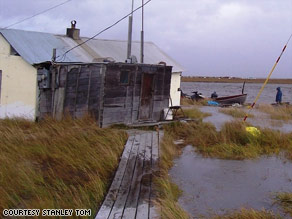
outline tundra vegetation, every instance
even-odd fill
[[[56,121],[49,118],[38,123],[36,123],[21,119],[8,119],[0,120],[0,212],[6,208],[69,209],[83,208],[92,210],[92,214],[94,215],[102,201],[118,164],[127,136],[125,132],[121,130],[109,129],[101,129],[96,125],[96,121],[88,116],[80,120],[75,120],[68,118],[61,121]]]
[[[275,202],[283,208],[284,212],[292,217],[292,192],[280,192],[282,193],[277,193],[275,197]]]
[[[246,116],[246,112],[243,109],[230,107],[231,108],[223,108],[219,109],[219,112],[229,115],[235,118],[244,118]],[[255,116],[252,114],[248,114],[249,119],[250,118],[252,118]]]
[[[292,106],[288,105],[274,105],[276,106],[265,104],[260,104],[257,108],[261,111],[265,113],[269,114],[271,119],[284,121],[286,122],[290,120],[291,122],[292,118]]]
[[[209,101],[206,99],[198,100],[198,101],[190,99],[191,98],[181,98],[181,105],[186,106],[207,106],[208,104],[207,102]]]

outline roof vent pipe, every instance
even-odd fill
[[[66,35],[71,38],[75,40],[80,40],[80,29],[77,29],[76,27],[76,23],[78,23],[74,20],[72,21],[71,22],[71,28],[67,28],[67,32]]]

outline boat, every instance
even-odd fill
[[[240,94],[238,95],[237,95],[221,97],[215,99],[213,100],[217,102],[221,105],[231,105],[236,103],[241,104],[243,104],[246,100],[247,94]]]

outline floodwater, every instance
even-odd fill
[[[213,213],[222,214],[228,211],[243,208],[251,208],[260,210],[264,208],[280,214],[286,218],[290,217],[284,214],[279,206],[275,204],[272,198],[276,192],[292,192],[292,162],[280,156],[262,157],[252,160],[226,160],[210,158],[205,158],[195,152],[194,146],[185,147],[181,156],[174,161],[174,165],[169,173],[174,183],[176,183],[183,192],[182,196],[178,200],[179,204],[192,216],[195,218],[201,215],[207,216]],[[254,126],[259,126],[263,128],[270,128],[278,130],[282,132],[292,132],[292,121],[280,122],[270,119],[268,114],[261,112],[254,108],[251,113],[256,117],[250,118],[246,120]],[[232,116],[224,114],[219,112],[220,107],[204,106],[199,109],[204,112],[208,112],[212,114],[211,116],[204,118],[203,122],[211,122],[219,132],[225,122],[235,120]],[[261,101],[266,101],[270,98],[267,94]],[[232,95],[227,93],[223,95]],[[286,101],[292,102],[292,101],[287,99]],[[291,88],[287,87],[287,91]]]
[[[215,90],[218,95],[218,97],[235,95],[237,94],[241,94],[242,90],[242,85],[244,84],[238,83],[214,83],[192,82],[181,82],[181,88],[184,92],[191,95],[193,91],[197,91],[201,93],[206,97],[210,97]],[[260,97],[257,103],[271,103],[275,102],[276,92],[276,87],[281,87],[282,93],[283,93],[282,100],[284,102],[292,102],[292,84],[267,84]],[[249,83],[245,83],[245,89],[244,93],[247,93],[247,98],[246,103],[252,103],[255,99],[263,84]]]
[[[277,192],[292,192],[292,163],[283,158],[273,157],[264,157],[254,160],[242,160],[244,161],[204,158],[197,154],[192,146],[187,146],[180,157],[174,161],[174,166],[169,172],[172,179],[183,191],[183,195],[179,198],[178,202],[191,216],[196,217],[200,215],[208,216],[209,213],[213,213],[222,214],[232,209],[251,208],[260,210],[263,208],[284,215],[278,206],[273,204],[272,196]]]
[[[250,113],[254,115],[254,117],[252,118],[247,118],[247,122],[254,126],[257,126],[263,128],[270,128],[276,130],[286,133],[292,132],[292,121],[282,121],[272,120],[268,114],[261,112],[257,109],[253,109]],[[204,106],[199,109],[203,112],[207,112],[211,114],[212,115],[203,119],[203,122],[209,122],[213,124],[218,132],[221,128],[224,124],[225,123],[236,119],[231,116],[220,112],[219,113],[220,107]],[[247,108],[241,108],[247,112],[248,112]]]

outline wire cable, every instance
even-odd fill
[[[273,66],[265,81],[257,95],[252,105],[250,106],[248,111],[243,120],[245,122],[248,117],[249,112],[252,110],[259,98],[261,94],[269,80],[280,59],[284,52],[292,36],[292,34],[291,34],[287,42],[283,48],[282,51],[279,56],[277,60]]]
[[[14,23],[3,28],[3,29],[7,29],[13,26],[23,22],[30,19],[42,14],[47,12],[58,7],[63,5],[73,0],[68,0],[64,2],[59,4],[47,9],[36,14],[21,20]]]
[[[63,60],[65,55],[71,51],[84,44],[93,39],[104,32],[113,27],[125,19],[129,16],[132,15],[132,14],[146,5],[153,0],[149,0],[143,4],[120,19],[111,25],[102,30],[93,36],[89,38],[83,42],[73,47],[65,52],[62,56],[60,60]],[[56,58],[60,57],[61,56],[57,56]]]

